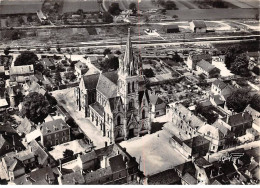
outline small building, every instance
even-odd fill
[[[166,114],[166,103],[158,96],[154,94],[152,94],[150,95],[151,111],[152,117],[151,117],[152,119],[158,117],[162,116]]]
[[[38,126],[41,132],[41,143],[43,146],[48,148],[49,147],[54,146],[67,142],[69,142],[71,138],[70,137],[70,126],[61,119],[58,119],[56,120],[44,123],[42,125]]]
[[[78,79],[79,80],[86,72],[87,74],[88,69],[89,70],[88,66],[84,63],[80,61],[76,63],[75,66],[75,74],[77,75]]]
[[[246,130],[250,128],[252,128],[253,119],[251,115],[247,112],[243,112],[233,115],[227,115],[226,117],[219,119],[213,124],[211,124],[222,131],[220,132],[226,132],[230,131],[230,132],[234,133],[235,136],[238,137],[246,134]]]
[[[6,111],[7,107],[9,106],[6,100],[7,99],[0,99],[0,112],[2,112]]]
[[[206,33],[207,31],[207,27],[204,21],[200,20],[192,20],[194,21],[190,22],[190,29],[195,33]]]
[[[219,77],[220,73],[220,69],[217,68],[208,62],[204,60],[200,60],[202,61],[198,62],[196,67],[198,74],[201,74],[207,78],[215,78]]]
[[[201,61],[202,60],[204,60],[210,63],[212,63],[212,56],[209,54],[204,54],[190,53],[188,57],[186,62],[185,62],[188,67],[190,70],[194,70],[196,67],[197,63]]]
[[[176,33],[180,31],[179,28],[180,27],[176,24],[171,24],[173,25],[168,25],[164,26],[164,29],[165,33]]]
[[[34,69],[33,65],[24,65],[22,66],[14,66],[10,68],[10,85],[12,85],[12,83],[24,84],[26,82],[30,80],[30,76],[34,75]]]
[[[40,62],[43,66],[45,69],[54,70],[55,69],[55,65],[53,59],[46,57],[47,58],[42,58]]]

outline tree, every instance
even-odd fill
[[[75,154],[74,153],[72,150],[68,149],[66,149],[63,153],[63,157],[66,158],[71,157]]]
[[[113,70],[117,70],[119,67],[119,61],[117,57],[110,57],[112,58],[108,58],[103,61],[100,65],[104,71],[107,71],[112,69]]]
[[[259,94],[255,94],[252,98],[250,102],[250,106],[257,111],[260,112],[260,95]]]
[[[114,2],[110,4],[112,5],[109,6],[108,12],[113,15],[116,16],[118,16],[121,12],[122,11],[119,6],[119,3]]]
[[[167,1],[166,1],[164,6],[166,10],[172,10],[177,8],[175,3],[173,1],[169,0]]]
[[[235,60],[231,65],[230,69],[232,72],[233,73],[237,75],[245,76],[249,76],[250,75],[248,67],[249,63],[249,60],[246,54],[244,53],[242,54],[237,56]]]
[[[4,53],[5,55],[9,55],[11,48],[9,46],[4,49]]]
[[[72,81],[76,79],[76,75],[72,72],[66,72],[64,75],[66,79]]]
[[[41,124],[48,115],[48,112],[50,104],[42,94],[35,92],[31,92],[33,93],[29,93],[24,99],[24,100],[21,112],[22,117],[26,117],[33,122],[37,124],[40,122]]]
[[[61,72],[55,72],[53,79],[56,85],[60,85],[60,83],[62,79],[60,73]]]
[[[34,65],[38,62],[38,58],[36,54],[34,52],[28,51],[23,51],[25,52],[21,52],[21,53],[17,58],[14,63],[15,66],[28,65]]]
[[[258,12],[255,16],[255,19],[259,21],[259,14]]]
[[[134,15],[135,13],[136,15],[137,10],[136,3],[132,2],[129,4],[129,9],[131,9]]]
[[[110,13],[106,12],[105,13],[104,11],[103,16],[102,18],[103,22],[108,23],[113,23],[113,17]]]
[[[44,72],[44,66],[40,63],[36,63],[34,66],[34,70],[39,72],[42,73]]]
[[[212,106],[208,106],[204,107],[200,104],[199,103],[196,107],[195,112],[196,114],[200,114],[207,119],[207,123],[209,124],[213,124],[218,118],[218,115],[214,113],[212,108],[213,108]]]
[[[234,91],[233,91],[231,95],[227,98],[227,100],[226,104],[229,109],[234,111],[238,113],[243,112],[246,107],[249,103],[251,99],[250,95],[247,93],[250,92],[246,89],[238,89]]]
[[[17,40],[20,39],[20,35],[19,31],[14,31],[11,36],[12,41],[13,40]]]
[[[154,77],[155,75],[152,69],[151,68],[149,69],[143,69],[143,74],[148,78]]]
[[[111,54],[111,49],[107,48],[106,48],[103,53],[105,57],[107,54]]]
[[[59,54],[61,51],[61,50],[60,46],[57,46],[56,49]]]
[[[238,55],[243,53],[243,51],[240,45],[235,45],[228,47],[225,51],[225,63],[227,68],[230,69],[230,68],[232,64],[235,60]]]

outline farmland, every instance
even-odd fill
[[[225,0],[225,1],[235,5],[236,6],[240,8],[259,8],[259,1],[257,0]]]
[[[201,19],[211,20],[222,19],[254,19],[256,14],[258,13],[258,9],[191,9],[189,10],[169,10],[168,9],[167,14],[171,16],[176,15],[177,15],[180,20],[184,20]]]
[[[99,12],[100,8],[100,6],[97,1],[98,0],[64,0],[63,4],[62,13],[72,12],[76,12],[77,10],[81,9],[85,12]]]

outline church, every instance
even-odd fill
[[[79,87],[75,88],[75,96],[78,110],[83,112],[97,128],[101,130],[103,136],[108,137],[111,143],[118,142],[149,133],[151,129],[151,117],[149,96],[145,86],[145,77],[142,73],[142,68],[141,57],[134,54],[131,41],[130,32],[129,28],[125,52],[119,60],[119,69],[116,71],[83,76],[80,81]]]

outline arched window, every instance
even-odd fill
[[[129,82],[128,85],[128,93],[132,92],[130,90],[131,88],[129,87],[131,87]]]
[[[134,93],[135,90],[135,86],[133,81],[132,83],[132,90]]]
[[[134,108],[134,100],[132,98],[129,102],[129,109]]]
[[[117,125],[120,125],[121,123],[121,117],[119,115],[117,118]]]
[[[142,114],[142,119],[145,119],[145,109],[143,109]]]

